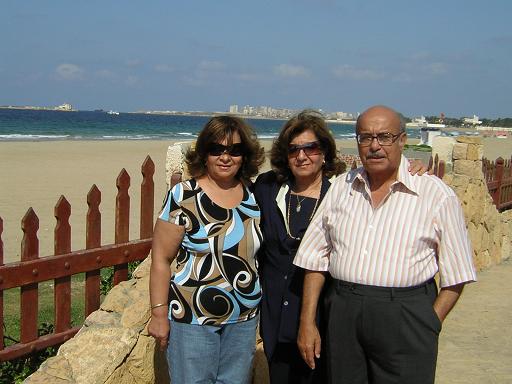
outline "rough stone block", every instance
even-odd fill
[[[459,136],[455,139],[458,143],[477,144],[482,144],[482,137],[478,136]]]
[[[125,307],[130,304],[130,298],[128,292],[131,287],[136,283],[133,279],[128,281],[124,281],[120,283],[111,289],[109,293],[105,298],[103,302],[100,307],[102,310],[107,311],[122,313]]]
[[[456,143],[453,147],[453,160],[466,160],[467,156],[468,144],[462,143]]]
[[[482,232],[481,249],[484,250],[489,250],[492,248],[492,244],[491,237],[489,233],[483,226],[479,226],[481,229],[482,227]]]
[[[128,329],[109,327],[103,328],[90,328],[76,336],[61,346],[57,355],[62,355],[70,364],[74,379],[78,383],[104,383],[117,367],[121,365],[128,355],[137,341],[138,333]]]
[[[433,159],[437,153],[439,160],[445,161],[446,165],[451,167],[452,163],[452,157],[453,147],[456,141],[451,137],[437,136],[433,139],[432,152]]]
[[[512,238],[509,234],[505,234],[503,237],[502,241],[501,254],[501,259],[504,261],[509,259],[512,253]]]
[[[452,183],[449,185],[453,188],[458,188],[464,191],[466,190],[468,186],[470,181],[470,177],[465,175],[456,174],[452,174]]]
[[[74,383],[72,371],[68,362],[63,356],[54,356],[43,362],[37,371],[26,379],[23,383],[34,384],[48,384],[46,383],[65,384]]]
[[[483,145],[477,144],[467,144],[467,159],[470,160],[477,160],[481,161],[483,157]]]
[[[151,264],[151,255],[150,255],[140,264],[137,267],[133,272],[132,275],[133,278],[138,279],[148,276],[149,276]]]
[[[475,268],[479,271],[489,267],[491,265],[491,261],[488,249],[479,253],[477,253],[475,259],[474,257]]]
[[[455,174],[465,175],[471,178],[479,178],[483,177],[481,167],[479,168],[477,162],[470,160],[455,160],[453,169]]]
[[[80,329],[79,333],[85,331],[89,327],[95,326],[104,327],[115,327],[119,326],[120,319],[120,315],[119,313],[103,311],[104,310],[97,310],[90,314],[86,319],[84,323],[84,326]]]
[[[478,253],[481,249],[482,245],[482,227],[472,222],[468,222],[467,226],[468,228],[468,232],[471,242],[473,249],[474,250]]]
[[[127,306],[121,317],[121,326],[129,328],[135,328],[138,330],[142,330],[150,318],[150,309],[149,296],[144,296]]]
[[[154,364],[153,354],[155,346],[154,338],[150,337],[145,337],[141,336],[124,364],[117,368],[111,376],[107,380],[104,384],[130,384],[134,383],[147,384],[151,384],[155,383]]]

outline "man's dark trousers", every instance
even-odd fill
[[[438,337],[441,330],[441,323],[433,308],[434,301],[437,296],[437,287],[433,280],[416,287],[406,288],[391,288],[370,286],[333,280],[326,297],[327,318],[328,324],[325,344],[327,355],[329,382],[333,384],[357,384],[370,383],[383,384],[392,383],[413,384],[434,383],[438,344]]]

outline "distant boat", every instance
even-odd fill
[[[107,114],[112,115],[119,115],[119,112],[111,110],[110,109],[107,113]]]

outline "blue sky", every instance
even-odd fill
[[[511,27],[512,1],[437,0],[429,1],[404,0],[372,1],[357,0],[233,1],[166,1],[3,1],[0,16],[0,105],[57,105],[67,101],[82,110],[101,108],[128,111],[156,109],[226,111],[231,104],[299,109],[313,107],[331,111],[359,112],[374,104],[388,104],[408,116],[445,114],[454,117],[477,115],[490,118],[512,116],[512,31]]]

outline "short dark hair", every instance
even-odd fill
[[[324,116],[319,112],[311,109],[307,109],[294,116],[285,123],[278,137],[274,142],[272,146],[270,155],[271,165],[276,174],[278,182],[283,182],[287,180],[293,180],[294,177],[288,165],[288,147],[291,141],[297,136],[307,130],[311,130],[317,137],[325,157],[325,163],[323,167],[323,174],[328,177],[339,174],[345,171],[346,167],[345,163],[341,162],[337,154],[336,143],[331,133],[326,124]]]
[[[228,144],[232,144],[233,135],[237,132],[241,138],[241,142],[244,148],[242,165],[237,174],[238,178],[246,183],[250,183],[250,179],[258,174],[259,168],[264,160],[264,149],[260,144],[252,128],[241,118],[230,116],[215,116],[210,119],[201,131],[196,141],[195,146],[189,148],[185,156],[185,160],[190,176],[196,178],[205,175],[207,171],[206,164],[209,149],[211,144],[220,142],[225,139],[227,139]]]

